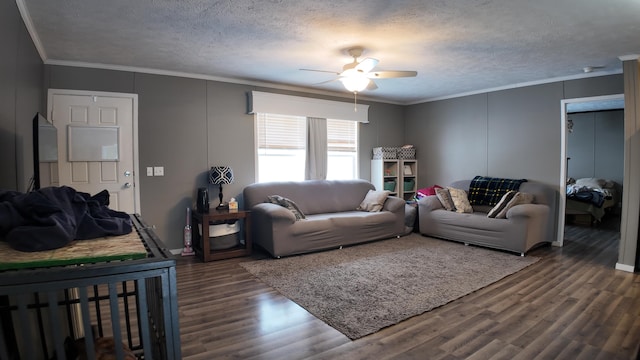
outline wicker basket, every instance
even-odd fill
[[[412,159],[412,160],[416,158],[416,149],[412,147],[413,148],[397,148],[397,151],[396,151],[398,159]]]
[[[408,192],[413,191],[415,184],[415,179],[405,179],[404,182],[403,187],[405,192]]]
[[[373,159],[397,159],[397,148],[395,147],[375,147],[377,148],[373,148]]]
[[[387,191],[395,192],[396,185],[396,181],[394,180],[385,180],[383,184],[383,189]]]

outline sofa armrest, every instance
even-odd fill
[[[433,195],[429,195],[422,198],[418,200],[419,213],[426,213],[431,211],[440,209],[444,209],[441,203],[437,197],[437,196]]]
[[[282,206],[270,203],[259,203],[252,207],[252,217],[259,219],[268,219],[272,223],[294,224],[296,222],[296,218],[292,211],[289,210]]]
[[[506,219],[521,217],[525,217],[529,218],[534,217],[539,217],[546,220],[549,210],[549,206],[542,204],[519,204],[521,205],[516,205],[509,209],[506,214]]]
[[[398,197],[394,196],[388,196],[386,200],[383,205],[383,211],[389,211],[395,213],[401,211],[405,212],[404,211],[405,201],[402,199]]]

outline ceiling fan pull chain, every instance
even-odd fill
[[[354,92],[354,112],[357,112],[357,92]]]

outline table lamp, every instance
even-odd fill
[[[216,209],[223,209],[228,208],[228,205],[223,203],[223,199],[222,184],[230,184],[234,182],[233,170],[228,166],[214,166],[210,168],[209,177],[209,183],[219,185],[219,200],[220,202]]]

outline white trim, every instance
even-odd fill
[[[332,96],[343,98],[352,98],[354,94],[334,91],[316,89],[302,86],[290,85],[225,77],[150,68],[107,64],[50,59],[46,59],[46,54],[40,54],[45,64],[52,65],[78,67],[133,72],[189,78],[207,80],[259,87],[265,87],[274,89],[303,92],[312,94]],[[359,100],[398,105],[412,105],[473,95],[550,83],[571,80],[612,75],[617,74],[622,74],[622,69],[609,71],[597,71],[590,73],[584,73],[562,77],[558,77],[514,84],[491,88],[487,88],[468,92],[423,99],[408,102],[388,100],[364,95],[361,93],[357,94]]]
[[[133,157],[134,185],[133,189],[134,193],[134,213],[141,214],[140,186],[141,182],[142,174],[139,170],[139,162],[138,115],[138,94],[96,91],[59,89],[48,89],[47,110],[48,119],[52,119],[52,100],[54,95],[68,95],[91,96],[116,97],[129,99],[133,102],[132,107],[133,115],[132,113],[133,129],[132,135],[133,137]]]
[[[368,111],[369,105],[342,102],[312,98],[286,95],[255,91],[251,91],[248,95],[248,113],[253,114],[257,113],[276,114],[295,116],[315,117],[331,119],[350,120],[356,121],[364,123],[368,123]]]
[[[544,84],[564,81],[595,77],[605,76],[617,74],[622,74],[622,69],[617,70],[607,71],[600,71],[589,73],[584,73],[573,75],[552,78],[532,81],[513,84],[498,87],[490,88],[451,95],[447,95],[439,97],[424,99],[404,104],[407,105],[411,105],[424,103],[455,98],[486,93],[505,90]]]
[[[616,263],[615,268],[617,270],[619,270],[627,272],[631,272],[631,273],[635,272],[635,266],[618,263]]]
[[[340,92],[325,90],[293,85],[282,84],[251,80],[230,78],[226,77],[201,74],[183,72],[150,68],[130,66],[83,62],[51,59],[47,59],[43,63],[50,65],[77,67],[108,70],[134,72],[148,74],[162,75],[214,81],[258,87],[264,87],[273,89],[302,92],[306,93],[344,98],[353,99],[353,94],[348,92]],[[358,92],[358,99],[365,101],[373,101],[381,103],[386,103],[398,105],[405,105],[401,102],[381,99],[370,97]]]
[[[620,100],[620,99],[624,100],[624,94],[616,94],[614,95],[609,95],[589,97],[566,99],[561,100],[561,120],[560,124],[561,142],[560,167],[559,192],[560,193],[557,224],[558,224],[557,238],[553,245],[562,247],[564,238],[565,215],[566,207],[566,181],[567,173],[566,169],[567,147],[567,105],[573,103],[577,103],[597,101]]]
[[[16,0],[16,4],[23,21],[27,30],[42,61],[45,62],[47,59],[47,55],[33,23],[30,16],[27,6],[23,0]]]
[[[628,54],[630,55],[625,55],[617,57],[622,61],[635,60],[636,60],[640,59],[640,54]]]

